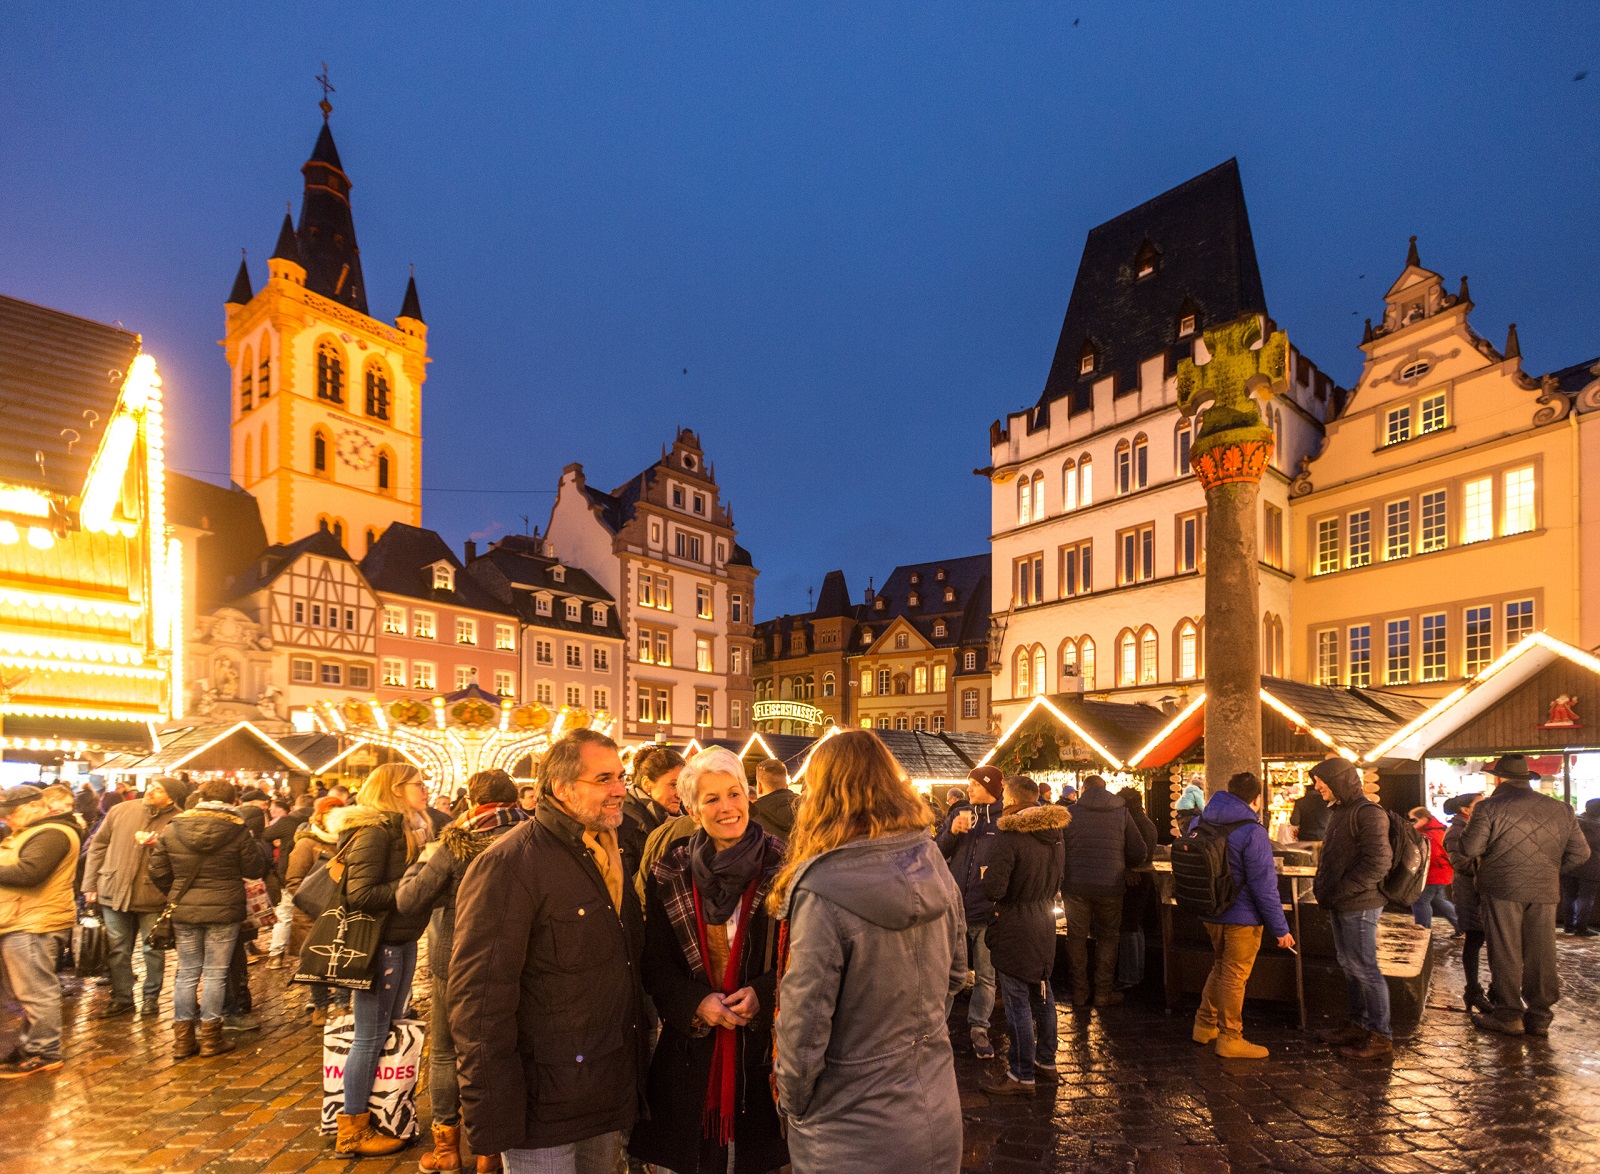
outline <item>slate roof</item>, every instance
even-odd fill
[[[420,309],[420,302],[418,297],[414,275],[408,277],[408,282],[399,316],[411,318],[419,322],[425,322]]]
[[[872,628],[874,640],[881,636],[894,618],[903,617],[934,646],[977,645],[981,662],[986,652],[989,621],[989,555],[985,554],[895,567],[860,620]],[[946,620],[947,636],[937,639],[932,634],[936,620]],[[955,588],[955,599],[949,603],[944,602],[945,587]],[[920,603],[914,607],[908,602],[912,591],[920,594]],[[941,582],[936,575],[942,569],[946,577]],[[911,580],[914,573],[920,581],[914,585]]]
[[[1371,749],[1427,708],[1426,702],[1369,689],[1311,684],[1263,676],[1262,688],[1332,738],[1337,744],[1360,753]]]
[[[1090,700],[1076,693],[1048,695],[1047,700],[1120,761],[1125,762],[1156,735],[1170,720],[1170,716],[1158,707],[1149,704]],[[1028,720],[1013,727],[1007,735],[1019,734],[1023,727],[1035,721],[1056,722],[1055,716],[1041,708],[1028,716]],[[996,752],[1004,749],[1012,741],[1009,736],[1000,741]]]
[[[134,333],[0,294],[0,440],[0,480],[63,496],[80,495],[116,404],[125,375],[140,350],[140,337]]]
[[[349,742],[351,735],[341,736],[316,732],[290,734],[276,738],[277,743],[305,764],[313,775],[322,773],[334,760],[366,743],[363,739],[356,738],[353,744],[341,745],[341,741]]]
[[[533,540],[510,534],[472,562],[466,572],[497,600],[499,610],[510,610],[526,624],[549,629],[622,638],[619,611],[612,596],[586,571],[535,552]],[[603,627],[594,625],[586,606],[578,622],[565,618],[565,599],[575,597],[583,601],[607,603],[607,622]],[[550,616],[538,614],[533,593],[547,591],[553,598]],[[552,567],[563,566],[566,580],[559,582],[553,577]]]
[[[168,470],[165,477],[167,519],[170,523],[204,531],[197,541],[196,566],[184,568],[184,573],[196,584],[196,606],[204,614],[241,593],[232,586],[269,546],[257,499],[242,489],[218,486]]]
[[[306,268],[306,288],[364,314],[369,312],[349,196],[350,183],[340,161],[328,123],[324,121],[309,161],[302,168],[305,184],[301,213],[296,235],[301,264]]]
[[[1137,380],[1139,363],[1166,352],[1185,358],[1191,348],[1177,336],[1180,313],[1195,313],[1197,331],[1232,320],[1245,312],[1266,312],[1266,301],[1254,247],[1237,162],[1230,160],[1092,229],[1087,236],[1056,351],[1039,405],[1070,396],[1070,411],[1089,410],[1093,382],[1116,372],[1119,390]],[[1134,262],[1147,242],[1160,255],[1153,275],[1137,279]],[[1093,373],[1080,376],[1080,353],[1086,339],[1094,342],[1099,358]]]
[[[1593,383],[1600,381],[1600,357],[1578,363],[1551,373],[1559,390],[1570,396],[1574,396]]]
[[[342,545],[329,531],[320,528],[310,535],[293,543],[266,547],[227,589],[231,599],[239,599],[269,585],[302,555],[308,553],[347,562],[354,562]]]
[[[518,609],[494,595],[469,573],[448,544],[434,531],[396,522],[390,524],[358,565],[369,584],[378,591],[442,605],[515,616]],[[434,588],[432,566],[441,561],[448,562],[455,572],[453,591]]]
[[[873,731],[890,751],[909,776],[914,779],[964,780],[973,768],[994,745],[994,739],[986,735],[884,730]]]
[[[253,299],[253,290],[246,259],[242,258],[234,283],[225,304],[233,304],[244,305]]]

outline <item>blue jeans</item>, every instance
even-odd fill
[[[1427,884],[1417,900],[1410,908],[1418,925],[1424,928],[1431,928],[1433,914],[1436,910],[1443,915],[1453,928],[1458,928],[1458,921],[1454,905],[1449,898],[1450,884]]]
[[[62,1020],[62,991],[56,972],[57,960],[70,939],[70,930],[39,934],[14,931],[0,936],[0,984],[6,996],[1,1002],[14,1002],[21,1011],[22,1027],[18,1047],[23,1054],[53,1060],[59,1057]]]
[[[393,1022],[403,1017],[408,1006],[418,947],[413,943],[380,946],[376,961],[376,979],[373,990],[356,990],[353,995],[354,1034],[344,1073],[344,1114],[353,1116],[367,1113],[377,1066]]]
[[[967,1019],[970,1028],[988,1029],[994,1008],[996,993],[996,977],[986,939],[986,927],[974,929],[969,927],[967,934],[968,952],[975,978],[969,1002]],[[946,1010],[947,1019],[954,1004],[955,994],[947,995]]]
[[[199,1019],[210,1021],[222,1018],[227,972],[240,928],[238,923],[205,925],[174,925],[178,959],[174,993],[174,1021],[181,1022]],[[197,1003],[197,991],[201,988],[202,975],[205,982]]]
[[[1377,964],[1377,930],[1381,908],[1352,911],[1331,911],[1330,916],[1337,962],[1345,974],[1349,1017],[1352,1023],[1378,1035],[1391,1036],[1389,991]]]
[[[612,1174],[621,1148],[622,1136],[620,1132],[610,1132],[569,1144],[545,1148],[507,1150],[502,1155],[505,1174]]]
[[[1056,1063],[1057,1037],[1056,1007],[1047,982],[1029,982],[998,972],[997,979],[1005,1010],[1011,1040],[1008,1050],[1009,1073],[1022,1082],[1034,1081],[1036,1063],[1053,1067]]]
[[[105,925],[109,948],[109,969],[112,1001],[125,1003],[133,1000],[134,972],[132,962],[135,940],[140,944],[145,971],[141,992],[142,1002],[155,1003],[162,991],[166,952],[149,947],[147,935],[159,912],[124,912],[101,906],[100,911]]]

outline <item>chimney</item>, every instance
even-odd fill
[[[865,591],[864,598],[864,603],[870,605],[874,602],[875,596],[875,591],[872,585],[872,579],[869,577],[869,584]]]
[[[464,562],[469,564],[475,560],[477,556],[477,544],[475,540],[467,539],[464,543]]]

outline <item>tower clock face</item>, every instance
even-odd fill
[[[371,440],[355,430],[347,429],[338,434],[336,447],[337,455],[342,462],[354,469],[365,470],[373,465],[376,455],[375,447]]]

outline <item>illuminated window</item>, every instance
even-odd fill
[[[412,665],[412,688],[431,690],[436,687],[436,666],[431,663],[419,661],[414,661]]]
[[[458,691],[466,688],[469,684],[473,684],[476,674],[476,670],[470,666],[456,665],[454,671],[454,689]]]
[[[1091,341],[1086,339],[1080,351],[1080,376],[1093,373],[1096,366],[1096,355],[1094,347]]]
[[[946,691],[947,669],[944,664],[933,665],[931,691],[937,693],[942,693]]]
[[[977,689],[967,689],[962,692],[962,718],[967,719],[974,719],[978,717],[979,695]]]
[[[1371,561],[1371,510],[1362,510],[1350,513],[1348,517],[1348,529],[1347,566],[1354,568],[1368,565]]]
[[[386,372],[377,364],[369,364],[365,372],[365,408],[367,416],[388,422],[391,414],[391,389]]]
[[[1028,525],[1032,519],[1032,480],[1027,476],[1019,477],[1017,515],[1018,525]]]
[[[1353,687],[1366,687],[1371,685],[1371,625],[1359,625],[1349,628],[1349,675],[1348,684]]]
[[[963,653],[963,672],[970,672],[975,671],[977,664],[977,655],[975,651],[968,650]]]
[[[1508,650],[1531,634],[1533,630],[1533,600],[1521,600],[1506,603],[1505,608],[1505,645]]]
[[[914,671],[913,692],[920,694],[928,692],[928,666],[915,666]]]
[[[1446,427],[1446,397],[1441,393],[1422,399],[1420,406],[1420,432],[1425,434],[1441,430]]]
[[[1122,686],[1130,686],[1135,683],[1137,670],[1137,640],[1132,632],[1124,632],[1117,640],[1117,685]]]
[[[649,574],[640,574],[638,581],[638,601],[641,607],[654,608],[654,577]]]
[[[458,645],[477,645],[477,620],[472,618],[457,617],[455,624],[455,640]]]
[[[515,650],[515,625],[497,623],[495,627],[495,648],[501,650]]]
[[[1013,696],[1020,698],[1029,696],[1032,690],[1032,670],[1031,652],[1026,646],[1017,649],[1014,655],[1013,674]]]
[[[432,569],[432,585],[434,590],[453,591],[453,568],[447,564],[436,564]]]
[[[1508,471],[1504,475],[1504,522],[1502,533],[1507,535],[1529,532],[1535,528],[1534,471],[1532,466]]]
[[[936,638],[946,638],[948,629],[946,623],[942,620],[936,622],[933,628],[933,636]]]
[[[554,661],[553,654],[553,641],[545,639],[535,639],[535,662],[542,665],[553,665]]]
[[[1384,557],[1386,561],[1409,557],[1411,553],[1411,504],[1409,499],[1388,503],[1385,508],[1385,548]]]
[[[1447,674],[1447,619],[1444,612],[1421,616],[1421,674],[1419,679],[1424,682],[1443,681]]]
[[[641,722],[650,722],[654,721],[653,710],[653,695],[650,689],[640,689],[637,700],[637,719]]]
[[[383,609],[383,629],[386,634],[405,635],[405,610],[401,607],[385,605]]]
[[[870,669],[864,670],[861,677],[860,690],[862,696],[868,696],[872,695],[874,691],[873,684],[873,674]]]
[[[1463,491],[1463,543],[1468,544],[1493,538],[1493,479],[1485,477],[1467,481]]]
[[[671,636],[669,631],[661,630],[656,632],[655,639],[655,664],[662,666],[668,666],[672,665]]]
[[[1177,677],[1181,680],[1192,680],[1198,676],[1198,632],[1196,626],[1190,621],[1186,620],[1180,625],[1177,642]]]
[[[1335,628],[1317,632],[1317,683],[1323,685],[1337,685],[1339,681],[1339,633]]]
[[[1316,557],[1316,574],[1327,574],[1338,570],[1340,562],[1339,529],[1339,518],[1320,519],[1317,524]]]
[[[1393,444],[1402,442],[1411,438],[1411,408],[1408,404],[1390,410],[1386,417],[1385,444]]]
[[[696,637],[696,671],[709,672],[714,671],[711,639],[707,637]]]
[[[597,672],[609,672],[609,648],[605,645],[596,645],[592,647],[591,660],[592,669]]]
[[[656,606],[658,610],[672,611],[672,581],[669,576],[657,575],[655,583]]]
[[[696,616],[701,619],[709,619],[713,618],[712,588],[708,585],[702,584],[696,584]]]
[[[1387,621],[1386,683],[1392,685],[1409,683],[1411,672],[1411,623],[1408,618]]]
[[[503,699],[513,698],[515,693],[514,674],[509,671],[496,671],[494,675],[494,693]]]
[[[1077,471],[1075,462],[1068,460],[1063,464],[1062,481],[1063,512],[1070,512],[1078,507],[1078,492]]]
[[[1086,690],[1094,688],[1096,681],[1096,648],[1092,639],[1085,637],[1079,641],[1079,671]]]
[[[1179,327],[1178,331],[1179,337],[1186,337],[1193,334],[1196,328],[1196,317],[1192,313],[1181,317],[1179,321]]]
[[[431,639],[435,638],[435,614],[428,611],[416,611],[412,612],[413,637]]]
[[[336,345],[330,341],[324,341],[317,346],[317,398],[342,405],[344,401],[344,366],[343,359]]]
[[[1447,542],[1447,501],[1446,490],[1440,489],[1421,494],[1421,525],[1418,549],[1421,554],[1446,548]]]
[[[384,658],[382,662],[382,684],[389,687],[404,687],[406,683],[405,660],[396,658]]]
[[[1087,507],[1093,504],[1094,500],[1093,483],[1093,467],[1091,458],[1086,455],[1080,459],[1078,466],[1079,472],[1079,507]]]
[[[1140,639],[1139,664],[1139,678],[1141,685],[1157,682],[1157,649],[1158,641],[1155,631],[1147,629]]]

